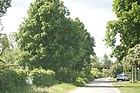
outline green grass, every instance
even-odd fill
[[[20,87],[16,87],[13,91],[7,92],[5,93],[49,93],[48,90],[48,88],[47,87],[43,87],[31,86],[22,87],[24,86]]]
[[[49,93],[68,93],[68,92],[77,88],[76,86],[69,84],[64,83],[62,84],[56,85],[49,88]]]
[[[70,84],[62,83],[64,84],[60,84],[52,86],[48,88],[49,87],[42,87],[32,86],[20,87],[16,87],[13,91],[7,92],[5,93],[68,93],[68,92],[77,88],[76,86]]]
[[[122,93],[140,93],[140,82],[138,83],[127,83],[117,84],[113,85],[116,86],[121,92]]]

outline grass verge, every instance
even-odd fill
[[[117,83],[113,85],[116,87],[122,92],[120,93],[140,93],[140,82],[136,83],[121,83],[117,84]]]
[[[68,93],[68,92],[77,88],[76,86],[69,84],[64,83],[62,84],[56,85],[49,88],[48,87],[49,93]]]
[[[68,93],[68,92],[77,88],[76,86],[70,84],[62,83],[64,84],[60,84],[52,86],[48,88],[49,87],[44,87],[30,86],[31,85],[24,87],[16,87],[13,91],[7,92],[5,93]],[[2,93],[1,91],[0,93]]]
[[[31,86],[29,85],[25,87],[22,86],[21,88],[20,86],[16,87],[13,91],[7,92],[5,93],[49,93],[48,90],[48,88],[47,87],[43,87]],[[1,93],[1,92],[0,91],[0,93]]]

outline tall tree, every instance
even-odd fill
[[[99,57],[95,56],[91,59],[91,63],[93,68],[102,67],[103,65],[103,63],[101,62]]]
[[[2,55],[5,50],[10,48],[10,43],[8,39],[8,36],[6,34],[2,34],[2,36],[0,40],[0,57]]]
[[[112,56],[115,56],[118,60],[122,60],[124,56],[125,56],[129,53],[127,53],[129,49],[130,48],[134,47],[136,44],[140,43],[140,34],[139,36],[140,32],[140,1],[138,0],[114,0],[113,6],[113,10],[115,13],[118,19],[119,20],[110,21],[108,22],[107,27],[106,35],[105,40],[106,40],[106,44],[113,48]],[[116,43],[116,36],[119,35],[120,37],[120,43],[118,46]]]
[[[109,56],[105,53],[102,60],[104,66],[108,68],[111,66],[112,62],[109,58]]]
[[[7,8],[9,8],[11,5],[11,0],[0,0],[0,22],[1,30],[0,31],[3,29],[1,21],[1,17],[4,16],[5,12],[6,14]],[[0,36],[1,36],[1,35],[0,34]]]
[[[90,36],[90,35],[85,28],[83,23],[77,18],[74,20],[70,18],[69,17],[69,13],[68,9],[64,6],[62,1],[56,0],[36,0],[30,7],[28,13],[28,18],[25,18],[24,22],[20,25],[19,33],[17,39],[18,37],[19,46],[23,53],[22,54],[22,58],[21,62],[25,64],[27,64],[34,67],[38,67],[40,66],[47,69],[51,69],[61,76],[65,74],[69,74],[69,75],[75,72],[81,71],[84,68],[88,67],[90,63],[90,56],[95,54],[93,48],[95,44],[94,39],[94,38]],[[71,71],[72,73],[68,73]],[[62,73],[63,71],[63,74],[59,74]]]
[[[3,29],[2,22],[1,21],[1,17],[5,15],[4,14],[8,11],[7,10],[11,5],[11,0],[0,0],[0,31],[4,30]],[[9,47],[9,44],[7,35],[0,32],[0,55],[2,55],[2,54],[7,47]]]
[[[9,38],[6,34],[2,34],[4,35],[2,39],[0,40],[2,40],[0,44],[1,46],[1,51],[0,56],[3,61],[7,64],[17,64],[18,60],[16,59],[20,59],[17,57],[19,57],[20,51],[18,47],[17,46],[15,38],[16,40],[16,32],[12,32],[11,34],[10,32]]]
[[[131,47],[128,51],[128,54],[125,58],[124,56],[123,63],[126,71],[127,70],[131,70],[132,67],[139,68],[140,66],[140,44],[135,45],[132,49]]]
[[[139,68],[140,66],[140,44],[135,45],[132,49],[131,47],[128,51],[129,54],[125,57],[124,56],[123,63],[124,67],[124,71],[130,71],[131,69],[132,73],[132,76],[131,74],[132,78],[132,82],[135,82],[133,81],[137,80],[137,68]],[[134,76],[134,72],[135,70],[135,74]]]

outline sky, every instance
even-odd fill
[[[108,54],[111,52],[111,49],[110,49],[105,46],[105,42],[103,42],[103,40],[105,36],[106,26],[108,21],[115,20],[116,18],[115,14],[112,12],[112,8],[113,0],[62,0],[64,1],[64,5],[69,9],[70,13],[70,17],[74,19],[75,18],[77,17],[84,23],[85,27],[90,34],[95,38],[96,45],[95,49],[94,47],[96,53],[98,57],[102,58],[105,53]],[[34,2],[36,0],[12,0],[12,7],[9,8],[6,15],[2,18],[2,20],[4,28],[3,32],[6,32],[8,35],[11,31],[12,32],[18,31],[19,24],[22,22],[24,17],[27,17],[27,10],[29,9],[30,3]]]

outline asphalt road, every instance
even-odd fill
[[[113,82],[114,81],[110,81],[109,78],[98,78],[100,79],[95,79],[94,81],[89,84],[85,84],[87,85],[85,87],[81,87],[73,91],[72,91],[68,93],[122,93],[116,88],[115,88],[111,85]]]

